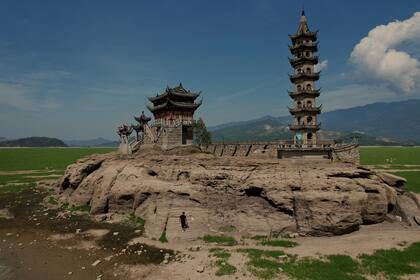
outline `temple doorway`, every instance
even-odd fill
[[[193,138],[193,127],[191,126],[182,126],[182,145],[191,144],[192,144]]]

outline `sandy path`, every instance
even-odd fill
[[[345,254],[355,257],[360,254],[366,253],[371,254],[376,250],[397,247],[402,248],[398,245],[403,242],[407,242],[407,244],[420,241],[420,226],[414,226],[410,227],[402,224],[383,222],[385,223],[366,226],[362,226],[360,230],[356,232],[342,236],[326,237],[314,237],[296,238],[296,240],[300,245],[296,247],[287,249],[283,251],[301,256],[316,256],[320,254],[326,255],[335,254]]]

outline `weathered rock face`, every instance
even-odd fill
[[[405,192],[398,178],[389,178],[381,174],[349,164],[307,159],[303,160],[284,159],[280,160],[259,158],[219,157],[195,152],[184,156],[174,152],[168,153],[148,149],[139,151],[134,156],[122,157],[115,154],[91,156],[69,166],[65,174],[57,183],[61,201],[76,205],[90,204],[92,215],[108,213],[132,213],[146,220],[145,229],[148,237],[159,238],[164,231],[169,241],[184,240],[191,240],[207,234],[218,234],[225,225],[234,226],[236,233],[244,235],[271,234],[276,232],[297,231],[303,234],[321,236],[344,234],[356,230],[363,224],[379,223],[384,221],[387,215],[397,214],[401,216],[409,223],[419,212],[420,208],[416,196]],[[182,212],[186,213],[190,228],[183,233],[178,220]]]
[[[296,220],[297,226],[299,231],[311,235],[336,235],[348,233],[357,230],[363,222],[363,212],[367,197],[366,193],[360,192],[347,192],[345,193],[309,191],[304,193],[296,195],[295,200]]]

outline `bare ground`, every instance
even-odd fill
[[[279,250],[302,257],[310,256],[314,257],[327,254],[345,254],[355,256],[364,253],[371,253],[378,249],[385,249],[394,247],[401,248],[420,241],[420,227],[416,226],[409,227],[403,224],[386,222],[379,224],[362,226],[360,230],[346,235],[327,237],[298,237],[294,239],[299,245],[293,248],[286,248],[259,246],[255,240],[245,239],[239,241],[239,245],[225,248],[231,252],[229,263],[235,266],[238,270],[233,276],[215,277],[216,268],[212,264],[212,258],[208,249],[219,246],[207,244],[200,240],[185,242],[164,243],[142,237],[142,232],[132,226],[116,223],[100,223],[89,220],[86,216],[80,216],[70,212],[48,209],[43,205],[42,200],[48,193],[39,189],[31,189],[18,194],[0,196],[0,208],[7,209],[14,217],[10,219],[0,219],[0,280],[19,279],[139,279],[153,280],[168,279],[174,280],[195,279],[205,280],[210,279],[255,279],[248,271],[246,265],[247,258],[236,250],[240,248],[256,248],[270,250]],[[168,265],[162,263],[166,253],[170,254]],[[288,279],[285,275],[280,275],[278,279]],[[91,266],[97,260],[101,262],[95,266]],[[410,277],[403,279],[416,279],[416,276]],[[202,266],[204,271],[198,272]]]
[[[281,250],[288,254],[294,254],[300,257],[318,257],[322,255],[344,254],[355,257],[361,254],[370,254],[379,249],[402,248],[420,240],[420,227],[417,226],[409,227],[403,224],[385,223],[380,224],[363,226],[359,231],[347,235],[328,237],[299,237],[292,240],[300,244],[293,248],[285,248],[265,246],[258,246],[256,241],[249,239],[245,240],[245,243],[237,246],[229,247],[223,247],[233,253],[228,262],[238,268],[238,272],[232,276],[216,277],[215,274],[216,268],[211,266],[211,261],[208,250],[213,247],[219,247],[221,246],[210,245],[197,241],[193,243],[183,244],[164,244],[165,248],[189,253],[193,258],[184,263],[180,262],[171,263],[165,266],[155,267],[150,269],[143,279],[153,280],[164,279],[180,280],[183,279],[238,279],[256,279],[246,270],[246,265],[247,257],[242,254],[237,252],[237,249],[244,248],[256,248],[266,250]],[[124,268],[127,272],[128,279],[136,279],[137,271],[142,269],[142,266],[132,266]],[[152,245],[159,245],[154,241],[149,241],[144,238],[138,238],[130,242],[141,242]],[[203,247],[197,252],[192,252],[188,250],[196,245]],[[197,268],[204,265],[205,271],[202,273],[197,272]],[[284,274],[277,279],[288,279]],[[416,278],[406,278],[409,279],[418,279]]]

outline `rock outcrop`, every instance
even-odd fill
[[[420,207],[416,196],[404,190],[402,179],[382,174],[350,164],[311,159],[284,159],[280,160],[264,158],[216,157],[209,154],[196,152],[167,152],[151,149],[140,149],[135,155],[123,157],[117,154],[95,155],[82,159],[68,167],[64,175],[57,183],[58,196],[62,202],[74,205],[90,205],[90,214],[95,215],[108,213],[135,214],[146,221],[145,228],[146,235],[158,239],[164,232],[169,241],[184,240],[192,240],[207,234],[220,234],[227,225],[236,230],[232,234],[250,235],[279,233],[296,231],[303,235],[324,236],[343,234],[357,230],[363,224],[381,223],[389,216],[398,215],[409,224],[414,224],[413,219],[420,214]],[[186,232],[182,232],[178,218],[183,211],[188,216],[189,228]]]

